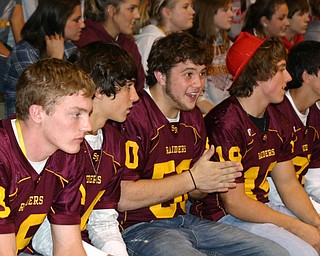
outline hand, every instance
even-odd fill
[[[241,172],[243,169],[240,163],[236,162],[229,161],[223,162],[214,162],[210,160],[215,151],[214,147],[212,145],[209,150],[205,151],[201,157],[194,165],[190,170],[191,172],[198,190],[204,193],[222,192],[226,192],[230,188],[236,187],[235,179],[241,176],[242,174]]]
[[[320,254],[320,231],[316,228],[310,225],[303,223],[303,224],[299,226],[296,233],[295,234],[308,243],[312,246],[313,246],[316,251]]]
[[[63,59],[64,53],[64,38],[61,36],[63,35],[54,34],[56,35],[46,36],[45,35],[46,49],[48,57],[52,58]]]

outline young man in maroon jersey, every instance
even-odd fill
[[[134,103],[139,99],[134,86],[137,75],[137,68],[132,57],[117,45],[103,42],[94,42],[81,48],[70,58],[93,78],[96,85],[96,91],[93,101],[93,108],[90,118],[92,130],[88,132],[82,145],[85,152],[83,156],[86,161],[86,179],[82,187],[84,206],[82,213],[81,226],[83,240],[92,243],[96,248],[84,243],[86,254],[96,256],[110,254],[116,256],[127,256],[126,248],[119,230],[117,207],[120,196],[120,181],[122,176],[125,157],[124,139],[117,129],[110,125],[106,121],[124,122]],[[47,219],[41,226],[33,238],[33,248],[42,255],[52,255],[52,244],[49,224]]]
[[[287,53],[280,39],[274,38],[263,40],[244,32],[240,34],[237,40],[230,49],[227,55],[227,67],[234,76],[234,80],[230,90],[231,97],[220,104],[206,115],[205,122],[208,132],[209,144],[216,146],[216,153],[214,159],[222,162],[232,160],[240,162],[244,169],[242,177],[236,180],[237,186],[224,193],[214,193],[193,204],[191,208],[192,213],[203,218],[233,225],[263,237],[273,240],[287,249],[291,255],[318,255],[316,250],[320,250],[319,216],[314,209],[306,193],[296,178],[294,167],[291,160],[294,141],[293,130],[289,120],[270,103],[282,103],[285,93],[286,83],[290,81],[291,77],[286,69],[286,63]],[[272,208],[273,205],[268,203],[268,196],[269,186],[266,178],[268,174],[272,177],[286,205],[299,219],[293,217],[280,212]]]
[[[90,77],[72,64],[56,59],[44,59],[28,67],[22,74],[17,85],[17,109],[16,116],[0,122],[0,128],[0,222],[0,255],[15,255],[26,248],[35,232],[47,215],[51,223],[55,255],[85,255],[79,230],[80,218],[80,198],[79,187],[84,176],[83,163],[79,154],[75,154],[80,150],[80,145],[87,131],[91,130],[91,125],[89,121],[89,114],[92,108],[92,96],[94,92],[94,85]]]
[[[123,237],[127,246],[129,255],[185,255],[189,256],[213,254],[234,255],[288,255],[284,249],[272,241],[254,235],[234,227],[202,219],[186,213],[186,203],[189,196],[196,198],[204,197],[207,192],[226,191],[234,186],[234,179],[240,176],[241,165],[228,161],[222,163],[209,161],[214,152],[213,148],[203,154],[205,148],[206,134],[202,115],[199,109],[195,107],[196,102],[204,87],[206,68],[212,61],[212,56],[200,42],[187,33],[173,33],[159,40],[153,45],[148,60],[148,70],[147,83],[150,87],[141,92],[139,100],[122,126],[122,131],[126,139],[126,161],[121,186],[121,195],[118,207],[120,213],[119,218]]]
[[[320,99],[320,42],[312,41],[304,41],[293,47],[289,54],[288,59],[287,68],[293,79],[288,84],[284,100],[281,104],[275,105],[281,112],[285,114],[290,121],[296,135],[296,139],[294,145],[294,152],[293,164],[295,165],[296,175],[301,184],[305,184],[305,189],[314,199],[310,198],[318,213],[320,213],[319,195],[315,192],[320,189],[319,177],[320,169],[320,162],[319,115],[319,111],[315,103]],[[284,205],[271,179],[270,180],[270,189],[269,198],[271,202],[277,205],[284,206]]]

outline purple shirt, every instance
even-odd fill
[[[127,35],[120,34],[116,40],[108,33],[100,23],[96,22],[91,19],[86,19],[85,22],[86,27],[83,29],[80,40],[74,42],[75,46],[81,47],[95,41],[102,41],[110,43],[114,43],[117,44],[127,52],[131,54],[134,59],[137,66],[138,72],[137,82],[135,86],[138,91],[144,88],[144,82],[145,80],[144,71],[141,60],[141,56],[139,52],[138,48],[133,38]]]
[[[17,249],[21,250],[26,247],[42,222],[47,215],[50,222],[54,224],[63,225],[74,225],[80,223],[80,213],[81,209],[80,204],[81,195],[79,191],[79,187],[84,177],[83,161],[79,154],[67,154],[59,150],[49,157],[42,172],[39,174],[34,170],[24,155],[19,146],[13,131],[10,118],[0,122],[0,226],[0,233],[16,233]]]
[[[209,144],[215,146],[216,152],[213,158],[216,161],[228,161],[228,160],[240,162],[244,168],[242,176],[235,181],[238,183],[244,183],[245,191],[246,195],[253,199],[257,200],[264,203],[268,202],[269,184],[266,179],[267,176],[277,162],[289,161],[292,157],[292,147],[293,131],[289,121],[276,109],[272,106],[268,106],[266,111],[267,119],[267,130],[264,132],[260,131],[242,108],[236,97],[232,96],[214,108],[205,116],[205,122],[208,134]],[[200,217],[217,221],[226,214],[222,201],[218,193],[212,193],[199,202],[194,203],[191,208],[192,213]]]
[[[180,119],[178,123],[170,123],[151,98],[145,91],[141,91],[140,95],[140,100],[135,105],[122,127],[122,131],[126,138],[126,152],[127,156],[124,171],[123,180],[128,180],[135,181],[141,179],[160,179],[164,177],[181,173],[189,169],[201,156],[205,148],[206,134],[202,115],[198,108],[188,112],[181,111],[180,115]],[[186,202],[188,198],[187,193],[166,202],[152,206],[120,213],[119,217],[120,223],[122,229],[126,228],[131,225],[141,222],[147,222],[159,219],[173,218],[186,213]]]

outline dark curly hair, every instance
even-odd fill
[[[146,80],[146,82],[150,87],[156,84],[157,81],[154,75],[154,71],[158,71],[168,76],[170,73],[171,69],[179,63],[183,62],[190,61],[197,65],[210,65],[212,61],[212,55],[210,51],[206,47],[206,46],[187,32],[174,32],[165,37],[161,38],[154,43],[151,49],[148,59],[148,70]]]

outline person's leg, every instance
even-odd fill
[[[245,231],[236,227],[229,225],[199,218],[190,214],[186,222],[196,238],[198,242],[196,248],[209,255],[213,252],[220,253],[224,255],[248,255],[261,256],[278,255],[280,256],[289,255],[287,251],[283,247],[272,241]]]
[[[284,229],[273,224],[267,223],[253,223],[240,220],[230,215],[227,215],[220,219],[219,223],[224,223],[235,226],[252,233],[262,237],[267,238],[275,242],[285,248],[289,252],[291,256],[302,256],[300,255],[309,256],[318,256],[318,254],[314,248],[306,242],[290,232]]]
[[[193,247],[193,241],[189,240],[181,227],[183,224],[183,218],[177,217],[177,218],[166,220],[159,220],[147,223],[140,223],[126,229],[122,234],[124,240],[127,246],[127,249],[130,256],[144,255],[160,256],[166,255],[167,256],[203,256],[207,254],[202,253]]]

